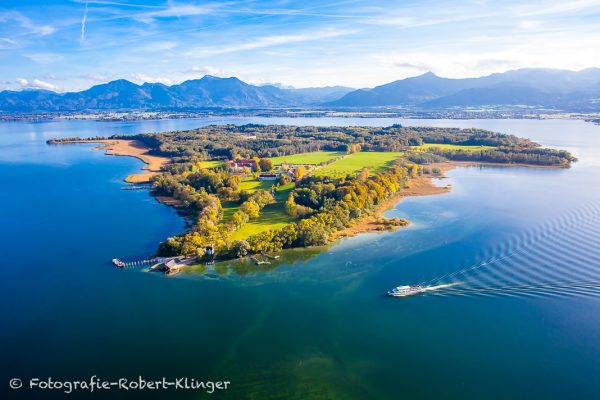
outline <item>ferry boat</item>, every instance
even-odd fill
[[[124,262],[117,258],[113,258],[115,259],[112,259],[112,263],[117,267],[119,268],[123,268],[127,265]]]
[[[406,285],[404,286],[399,286],[387,292],[388,296],[397,297],[404,297],[421,293],[425,292],[427,290],[424,286],[418,285],[412,285],[410,286]]]

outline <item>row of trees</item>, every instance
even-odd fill
[[[475,161],[501,163],[516,163],[549,166],[557,166],[568,167],[570,163],[578,160],[567,151],[545,148],[526,148],[528,149],[503,148],[475,151],[453,150],[449,150],[432,147],[428,151],[433,155],[452,160],[463,161]]]

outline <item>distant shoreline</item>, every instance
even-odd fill
[[[146,146],[139,140],[125,139],[93,139],[91,140],[76,140],[63,142],[64,144],[75,143],[98,143],[103,145],[92,148],[94,150],[104,150],[106,155],[124,156],[137,158],[146,164],[141,169],[148,171],[142,173],[130,174],[123,180],[128,183],[148,183],[152,177],[160,172],[162,167],[171,162],[170,158],[148,154],[152,150]]]

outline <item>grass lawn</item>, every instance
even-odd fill
[[[404,153],[398,152],[361,152],[357,153],[351,154],[342,159],[322,167],[314,171],[312,174],[318,176],[342,177],[351,174],[351,175],[356,173],[365,167],[369,168],[371,173],[377,173],[392,165],[393,161],[402,155]]]
[[[233,233],[232,238],[234,240],[244,239],[251,235],[270,229],[279,229],[294,221],[291,217],[285,213],[284,206],[284,202],[278,202],[267,205],[262,209],[258,219],[249,221],[238,230]]]
[[[280,165],[285,163],[290,164],[298,164],[317,165],[330,160],[343,156],[346,153],[342,152],[318,151],[316,152],[311,152],[292,155],[275,157],[271,158],[274,165]]]
[[[293,182],[280,186],[275,195],[276,203],[266,205],[261,212],[258,219],[249,221],[232,235],[232,240],[237,240],[244,239],[251,235],[270,229],[280,229],[294,220],[285,213],[284,204],[294,186]],[[223,202],[222,204],[224,215],[223,220],[226,221],[239,209],[239,204],[232,202]],[[274,182],[269,182],[269,187]]]
[[[202,168],[207,168],[207,169],[211,168],[215,168],[221,166],[223,162],[222,160],[215,160],[213,161],[201,161],[200,163]]]
[[[425,150],[429,148],[436,147],[445,150],[453,150],[474,151],[494,149],[494,146],[479,146],[465,145],[443,144],[427,143],[419,146],[413,146],[410,148],[421,149]]]
[[[239,190],[245,190],[251,193],[259,189],[263,189],[268,191],[275,182],[276,181],[260,181],[252,179],[250,180],[243,180],[238,187]]]

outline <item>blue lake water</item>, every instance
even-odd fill
[[[94,374],[104,377],[188,377],[230,380],[232,389],[216,398],[463,399],[594,399],[600,391],[600,292],[594,282],[600,281],[600,126],[576,120],[436,120],[312,118],[210,118],[185,120],[118,122],[69,121],[0,123],[0,215],[3,276],[0,283],[2,398],[31,398],[20,392],[8,391],[6,383],[10,378],[46,377],[84,379]],[[452,184],[453,190],[445,195],[405,199],[387,214],[411,219],[411,227],[391,233],[359,235],[326,248],[286,252],[281,263],[263,272],[243,263],[222,264],[208,274],[192,270],[170,278],[137,268],[118,270],[109,265],[111,257],[137,258],[151,254],[160,240],[184,230],[184,222],[172,209],[158,203],[144,191],[123,191],[122,179],[143,165],[134,158],[106,156],[87,145],[47,146],[44,141],[51,137],[107,135],[185,129],[208,124],[247,122],[328,125],[387,125],[394,124],[485,128],[527,137],[549,146],[568,149],[581,160],[570,169],[503,167],[455,168],[441,184]],[[382,295],[394,285],[424,282],[462,283],[449,291],[397,300]],[[110,398],[165,398],[165,393],[112,393]],[[199,393],[173,392],[168,398],[197,398]]]

